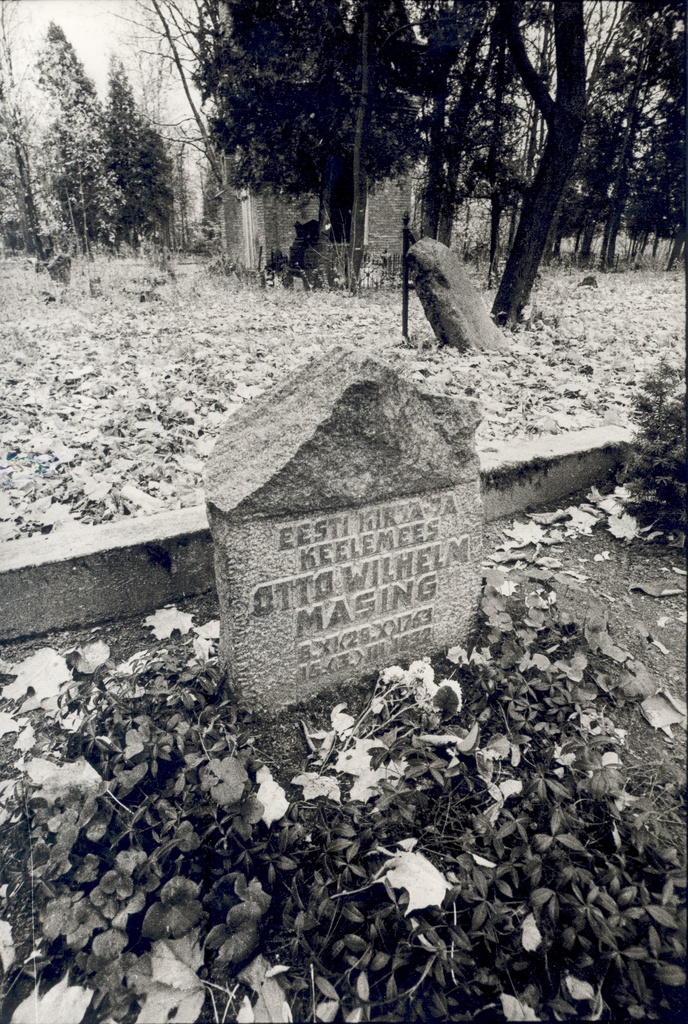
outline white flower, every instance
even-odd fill
[[[428,659],[414,662],[410,665],[408,672],[409,676],[421,683],[430,692],[433,697],[438,688],[434,682],[434,671],[431,666]]]
[[[398,683],[403,681],[406,679],[407,673],[399,666],[392,666],[384,670],[381,674],[381,680],[385,683]]]

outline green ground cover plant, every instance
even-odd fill
[[[624,768],[626,733],[615,724],[615,712],[648,694],[644,668],[616,645],[593,611],[578,619],[566,612],[541,569],[488,570],[473,650],[451,649],[444,658],[389,668],[304,732],[308,756],[271,761],[266,754],[274,725],[251,714],[223,690],[214,660],[192,665],[167,652],[116,675],[106,663],[94,669],[82,651],[54,699],[57,716],[46,723],[38,757],[25,765],[24,782],[5,790],[6,818],[0,829],[9,912],[0,935],[5,972],[3,1021],[56,1020],[55,1006],[69,1007],[71,1020],[93,1024],[159,1021],[584,1020],[674,1019],[682,1010],[685,946],[683,819],[678,788],[648,789]],[[299,730],[299,708],[280,719],[279,731]]]

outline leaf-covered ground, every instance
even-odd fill
[[[663,352],[678,362],[683,359],[683,279],[680,275],[651,272],[597,275],[598,288],[580,287],[581,273],[545,272],[534,294],[529,320],[514,332],[508,355],[463,355],[437,347],[416,297],[410,296],[410,348],[400,344],[400,293],[389,289],[353,297],[340,293],[241,288],[235,279],[213,276],[206,264],[179,265],[171,276],[139,261],[96,261],[89,274],[100,278],[101,297],[90,297],[88,269],[82,262],[73,268],[71,285],[63,291],[21,259],[0,264],[0,287],[5,297],[0,316],[0,354],[5,372],[0,387],[0,540],[61,530],[200,503],[202,467],[222,426],[240,405],[260,395],[297,365],[341,342],[392,358],[413,381],[450,394],[479,397],[485,410],[477,441],[483,451],[507,440],[610,424],[627,424],[632,389]]]

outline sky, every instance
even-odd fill
[[[108,61],[111,52],[117,52],[123,44],[124,37],[130,29],[125,19],[132,14],[131,0],[20,0],[19,8],[24,33],[32,39],[34,46],[39,47],[44,39],[49,24],[52,20],[61,27],[74,47],[88,74],[95,82],[99,95],[104,99],[107,88]]]

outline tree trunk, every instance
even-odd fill
[[[554,9],[557,76],[557,97],[555,102],[530,63],[518,25],[519,8],[514,4],[509,8],[507,26],[509,44],[517,68],[548,124],[547,142],[533,183],[526,193],[516,237],[493,306],[493,315],[502,324],[515,321],[528,300],[545,248],[550,227],[576,156],[584,123],[585,109],[585,67],[583,5],[582,0],[555,0]]]
[[[498,179],[498,167],[500,151],[501,127],[505,81],[506,36],[503,8],[499,7],[493,25],[493,36],[497,52],[497,59],[495,89],[495,104],[491,143],[486,164],[487,177],[490,184],[490,243],[487,287],[491,289],[498,253],[500,220],[503,207],[503,201]]]
[[[518,200],[517,200],[512,207],[507,244],[507,254],[510,254],[511,250],[512,250],[516,234],[518,215],[519,217],[520,204]]]
[[[597,223],[597,219],[596,215],[588,213],[585,220],[583,229],[581,245],[579,255],[579,263],[585,264],[591,259],[592,246],[595,230]]]
[[[427,178],[423,201],[422,236],[437,239],[442,205],[447,184],[445,173],[445,125],[447,80],[445,75],[444,90],[434,97],[432,121],[429,132],[430,136],[427,163]]]
[[[361,83],[355,129],[353,155],[353,193],[351,239],[351,248],[349,262],[349,289],[356,292],[363,257],[367,184],[364,164],[365,144],[365,132],[370,83],[369,78],[369,55],[370,15],[367,2],[363,10],[361,53]]]
[[[561,206],[561,202],[559,202],[555,211],[548,234],[543,257],[544,264],[549,264],[555,255],[559,252],[561,241],[560,224],[562,211]]]
[[[89,245],[87,215],[81,166],[79,164],[79,178],[83,224],[84,252],[89,259],[92,259]]]
[[[678,233],[674,238],[668,263],[666,270],[668,272],[672,270],[676,261],[680,258],[685,243],[686,233],[685,229]]]
[[[614,265],[616,241],[627,199],[629,190],[628,174],[636,135],[641,104],[638,103],[642,77],[646,63],[646,56],[644,52],[639,57],[636,75],[625,111],[626,125],[618,158],[618,163],[613,186],[609,212],[606,222],[600,259],[600,269],[604,270]]]
[[[440,197],[436,239],[448,246],[450,245],[454,217],[457,205],[456,196],[456,186],[464,154],[466,126],[470,115],[485,87],[494,51],[494,33],[491,33],[489,53],[477,71],[475,65],[484,36],[484,27],[478,26],[473,32],[466,47],[465,62],[467,73],[464,78],[456,107],[451,111],[447,133],[449,144],[446,148],[446,171]]]
[[[15,158],[20,185],[22,214],[25,219],[30,253],[38,256],[40,260],[44,261],[46,256],[38,226],[38,217],[33,192],[33,188],[29,164],[19,140],[15,136],[13,143]]]

